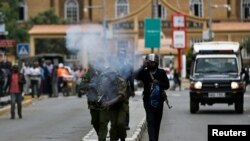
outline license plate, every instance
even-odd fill
[[[208,97],[211,98],[221,98],[225,97],[225,93],[208,93]]]

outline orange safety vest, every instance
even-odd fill
[[[58,68],[57,72],[57,76],[60,77],[64,76],[65,75],[69,75],[69,73],[67,69],[65,68]]]

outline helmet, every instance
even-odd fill
[[[64,67],[63,63],[59,63],[58,67],[60,68]]]
[[[149,54],[148,54],[145,59],[151,61],[158,63],[159,63],[159,56],[153,53]]]

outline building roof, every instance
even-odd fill
[[[213,23],[212,26],[212,30],[215,31],[222,31],[226,32],[227,31],[250,31],[250,22],[222,22],[218,23]]]
[[[66,35],[66,33],[71,32],[80,32],[78,33],[85,32],[102,32],[103,30],[102,25],[96,24],[85,24],[81,25],[35,25],[29,30],[29,34],[32,35],[58,35],[58,34],[62,35]]]

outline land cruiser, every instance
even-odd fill
[[[229,105],[234,104],[235,110],[238,113],[243,113],[243,109],[245,86],[244,77],[240,47],[239,42],[204,42],[200,43],[195,43],[193,47],[193,59],[190,71],[190,113],[196,113],[199,109],[199,105],[212,105],[216,103],[225,103]]]

